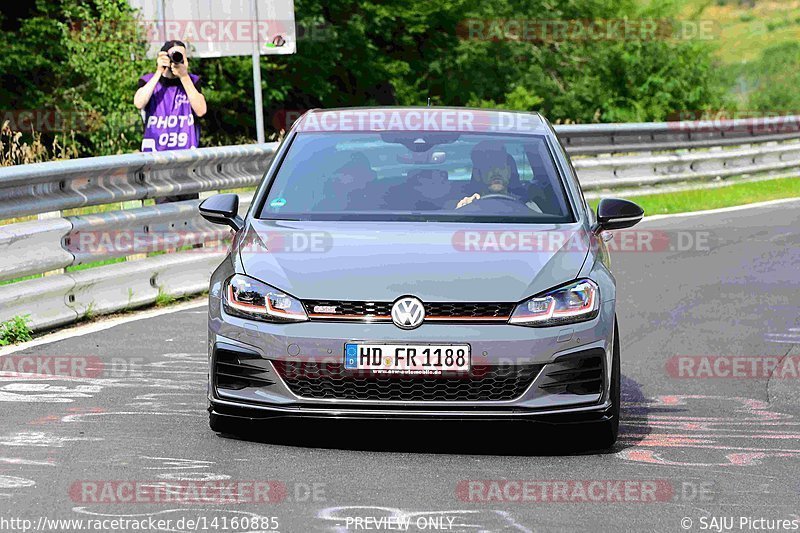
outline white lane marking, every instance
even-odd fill
[[[204,482],[227,480],[231,479],[231,476],[226,474],[220,474],[196,472],[194,473],[165,473],[156,475],[158,478],[171,481],[181,481]]]
[[[207,371],[182,370],[181,367],[199,367],[205,364],[206,354],[195,354],[178,353],[170,354],[173,358],[163,362],[142,364],[131,364],[123,371],[115,371],[114,358],[109,372],[110,376],[98,377],[58,376],[36,374],[5,376],[0,371],[0,402],[55,403],[69,403],[80,398],[90,398],[109,387],[140,390],[143,395],[156,393],[147,391],[154,389],[166,395],[173,393],[187,395],[191,392],[204,391]],[[148,406],[148,411],[161,410],[173,411],[169,404],[148,399],[144,395],[144,402],[137,396],[134,403],[125,405]],[[187,409],[195,410],[196,404],[183,402]],[[195,377],[204,379],[195,382]],[[203,388],[198,388],[198,383],[203,384]]]
[[[776,332],[770,333],[765,334],[765,340],[768,342],[789,344],[793,344],[800,343],[800,328],[789,328],[786,333],[780,333]]]
[[[103,320],[93,323],[71,327],[48,334],[28,342],[0,349],[0,357],[30,348],[106,330],[119,325],[164,315],[207,306],[208,302],[207,297],[199,301],[193,301],[166,308],[135,312],[129,315]]]
[[[56,463],[50,460],[46,461],[31,460],[27,459],[12,457],[0,457],[0,463],[5,464],[21,465],[42,466],[56,466]]]
[[[49,447],[63,447],[66,442],[71,442],[82,441],[87,442],[104,440],[103,438],[87,437],[61,437],[54,435],[41,432],[21,432],[5,437],[0,437],[0,445],[9,446],[26,446]]]
[[[119,412],[97,412],[74,414],[67,415],[62,417],[61,421],[66,423],[83,421],[86,417],[112,416],[116,418],[123,415],[143,416],[168,416],[173,417],[178,416],[201,417],[207,416],[207,414],[203,414],[196,412],[162,411],[143,411],[139,412],[129,411],[121,411]]]
[[[37,395],[33,396],[25,394],[17,394],[0,391],[0,402],[29,403],[72,403],[74,399],[53,395]],[[91,395],[80,395],[77,397],[91,398]]]
[[[35,383],[11,383],[0,388],[0,402],[45,403],[72,403],[75,399],[86,398],[90,398],[101,390],[99,387],[85,386],[79,386],[71,390],[64,387],[52,387],[47,384]]]
[[[643,222],[679,217],[688,217],[721,214],[755,208],[766,207],[785,203],[800,202],[800,198],[790,198],[780,199],[754,203],[707,210],[668,214],[653,215],[644,217]]]
[[[102,390],[101,386],[89,385],[79,385],[73,388],[62,386],[56,386],[46,383],[24,382],[13,382],[0,387],[0,402],[46,403],[70,403],[79,398],[90,398]]]
[[[152,466],[142,467],[146,470],[172,470],[172,472],[164,472],[156,474],[158,478],[170,481],[181,481],[204,482],[226,480],[231,479],[231,475],[209,472],[198,472],[197,469],[209,469],[217,463],[211,461],[168,457],[160,457],[143,455],[139,457]]]
[[[35,485],[35,481],[28,479],[19,477],[11,476],[0,475],[0,488],[5,489],[10,489],[27,487]]]
[[[187,459],[166,457],[140,456],[143,459],[151,461],[159,461],[161,466],[154,466],[144,467],[145,469],[156,470],[169,470],[198,469],[208,468],[216,463],[204,460]]]

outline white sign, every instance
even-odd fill
[[[251,56],[256,49],[260,55],[284,55],[296,53],[296,33],[293,0],[129,0],[132,7],[140,11],[139,18],[146,38],[149,44],[148,57],[156,57],[163,43],[168,40],[180,40],[187,44],[191,57]]]

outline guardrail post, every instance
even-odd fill
[[[37,217],[38,220],[50,220],[60,218],[62,218],[62,211],[52,211],[38,214]],[[59,268],[59,269],[43,272],[42,275],[43,277],[61,274],[65,273],[66,269],[64,268]]]
[[[144,200],[130,200],[122,203],[122,210],[134,209],[144,207]],[[140,254],[135,254],[125,257],[125,261],[132,261],[140,259],[143,259],[147,257],[147,253],[138,253]]]

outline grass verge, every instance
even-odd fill
[[[800,178],[792,177],[736,184],[714,188],[635,196],[629,198],[644,209],[646,215],[681,213],[742,205],[778,199],[800,197]],[[594,210],[600,200],[591,200],[590,204]],[[613,191],[607,195],[613,197]]]

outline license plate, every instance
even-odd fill
[[[436,375],[445,372],[469,372],[471,363],[470,358],[470,346],[466,344],[448,344],[444,345],[424,344],[392,344],[360,343],[354,342],[345,344],[345,369],[352,370],[368,370],[374,373]]]

